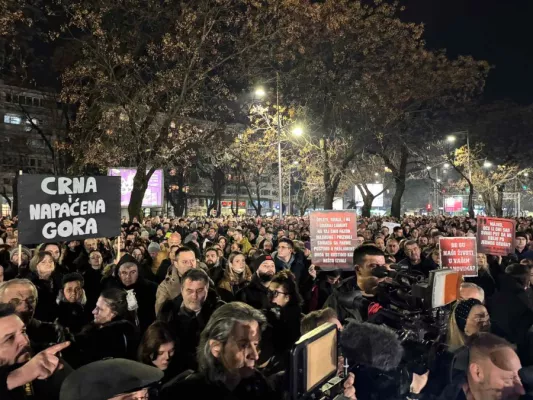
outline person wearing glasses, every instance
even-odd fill
[[[300,322],[302,314],[302,307],[303,301],[300,295],[294,275],[287,269],[276,274],[273,278],[268,288],[272,306],[266,313],[267,319],[271,328],[271,342],[273,354],[263,372],[268,376],[288,368],[289,356],[290,350],[301,336],[300,331]]]
[[[385,255],[383,251],[372,244],[373,245],[363,245],[355,249],[353,255],[353,260],[355,276],[346,279],[337,287],[333,289],[333,292],[325,302],[324,307],[332,307],[337,313],[339,320],[343,323],[349,318],[354,319],[359,322],[367,321],[368,315],[368,311],[369,301],[364,294],[362,289],[366,281],[371,278],[373,269],[379,266],[386,267]]]
[[[300,251],[295,251],[294,241],[284,237],[278,240],[277,251],[272,254],[276,265],[276,273],[284,270],[288,270],[292,272],[296,278],[297,282],[301,282],[302,278],[307,277],[307,269],[304,261],[305,255]]]

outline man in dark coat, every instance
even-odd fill
[[[499,278],[500,284],[500,291],[494,294],[487,302],[487,306],[491,320],[492,332],[517,345],[517,352],[522,361],[526,365],[530,365],[533,360],[533,341],[529,332],[533,324],[533,312],[526,292],[529,287],[530,267],[522,264],[511,264],[506,269],[506,273]]]
[[[285,238],[281,238],[278,242],[277,251],[273,255],[276,267],[276,272],[279,272],[283,270],[290,270],[295,276],[298,283],[307,275],[307,269],[305,265],[304,257],[302,252],[295,253],[294,244],[292,240]]]
[[[181,294],[175,298],[164,303],[158,317],[159,319],[168,323],[178,338],[180,347],[184,354],[175,355],[183,360],[185,368],[197,370],[196,355],[196,351],[200,338],[200,334],[205,327],[215,309],[224,303],[220,300],[215,291],[209,289],[209,277],[202,269],[191,269],[184,274],[182,282]]]
[[[257,309],[265,309],[270,308],[271,304],[269,297],[268,286],[274,275],[276,269],[274,259],[269,255],[260,255],[255,261],[255,272],[249,285],[237,292],[235,297],[237,301],[240,301],[250,305]]]
[[[155,305],[157,288],[157,284],[151,281],[145,279],[139,275],[139,267],[134,257],[126,253],[120,260],[117,266],[117,272],[118,280],[115,281],[115,287],[129,291],[133,289],[138,305],[137,314],[139,321],[139,328],[142,335],[148,327],[148,326],[154,322],[156,318],[155,311]]]
[[[22,400],[28,398],[57,400],[59,396],[59,390],[64,379],[73,370],[62,362],[57,354],[69,346],[69,342],[54,345],[42,351],[33,357],[31,356],[32,350],[30,343],[24,329],[25,325],[15,311],[14,307],[9,304],[1,304],[0,309],[0,338],[11,338],[0,342],[0,399],[5,400]]]

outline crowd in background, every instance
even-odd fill
[[[17,219],[3,218],[0,229],[0,342],[6,329],[15,332],[16,316],[22,333],[11,338],[20,342],[11,360],[0,350],[0,398],[59,398],[62,384],[61,399],[102,398],[138,399],[157,396],[140,386],[123,389],[118,370],[137,371],[146,385],[151,378],[163,385],[158,397],[179,399],[179,393],[193,393],[201,398],[280,398],[284,391],[283,374],[288,368],[290,350],[302,335],[323,323],[332,322],[340,329],[351,320],[374,322],[382,307],[375,297],[375,286],[384,279],[375,272],[380,269],[409,271],[427,277],[430,271],[440,268],[439,237],[476,236],[476,220],[463,217],[405,217],[399,221],[375,217],[358,221],[358,246],[353,255],[354,268],[327,271],[312,263],[309,217],[266,218],[252,217],[196,218],[148,218],[122,222],[121,238],[100,238],[18,246]],[[478,277],[466,278],[448,324],[448,335],[440,339],[453,349],[468,345],[470,337],[484,349],[504,349],[506,364],[492,362],[503,378],[467,379],[471,391],[456,392],[449,398],[494,398],[509,398],[524,391],[516,372],[523,366],[533,364],[533,342],[529,331],[533,323],[533,275],[533,219],[518,218],[514,253],[501,257],[477,254]],[[432,375],[410,372],[405,398],[420,398]],[[93,374],[115,381],[114,393],[99,394],[97,383],[85,379],[93,367]],[[9,383],[18,367],[32,365],[32,379],[17,386]],[[352,375],[345,386],[345,397],[355,398]],[[160,376],[142,368],[138,363],[160,370]],[[398,222],[391,232],[383,222]],[[483,337],[488,330],[501,339]],[[481,397],[476,391],[495,395]],[[83,391],[91,391],[91,397],[84,397]],[[7,328],[2,320],[12,323]],[[0,346],[10,347],[5,340]]]

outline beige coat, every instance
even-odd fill
[[[164,280],[159,284],[156,295],[156,300],[155,307],[156,315],[158,315],[161,308],[164,303],[168,300],[172,300],[178,296],[181,292],[181,280],[178,273],[177,269],[172,265],[171,265]],[[204,263],[197,261],[197,268],[200,268],[207,272],[207,267]]]
[[[156,295],[156,300],[155,307],[156,315],[158,315],[160,310],[162,306],[167,300],[171,300],[178,296],[181,292],[181,281],[176,268],[171,265],[164,280],[159,284]]]

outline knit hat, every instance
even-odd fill
[[[26,255],[28,258],[29,261],[32,257],[31,250],[24,246],[21,246],[22,253]],[[18,254],[18,246],[9,251],[10,256],[10,260],[14,255],[14,254]]]
[[[148,247],[147,249],[149,254],[154,253],[156,253],[162,250],[159,244],[154,242],[151,242]]]
[[[274,261],[274,259],[269,255],[264,254],[262,255],[261,255],[257,258],[254,261],[254,271],[258,271],[257,270],[261,265],[263,262],[268,261]]]
[[[454,312],[456,322],[460,330],[464,333],[467,319],[469,315],[472,308],[477,305],[483,305],[480,301],[476,299],[468,299],[459,302],[456,306]]]

